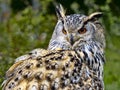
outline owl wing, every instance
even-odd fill
[[[17,61],[14,65],[12,65],[8,71],[6,73],[6,79],[3,83],[3,90],[40,90],[38,89],[42,90],[55,89],[60,89],[60,88],[62,84],[66,84],[69,82],[64,80],[65,77],[62,76],[66,75],[66,77],[70,77],[72,75],[69,75],[74,68],[74,62],[73,64],[70,57],[74,57],[74,51],[47,51],[45,55],[41,56],[37,56],[37,58],[31,58],[24,60]],[[64,82],[62,82],[63,80]]]
[[[39,56],[43,56],[48,53],[48,51],[44,49],[38,48],[36,49],[35,49],[26,54],[19,57],[15,59],[15,62],[21,61],[22,60],[35,59]]]

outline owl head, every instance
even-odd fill
[[[82,14],[75,14],[65,15],[65,11],[62,6],[62,4],[61,6],[60,4],[56,6],[56,11],[58,19],[58,22],[55,28],[51,41],[53,41],[53,39],[62,44],[64,41],[64,45],[68,45],[65,48],[68,46],[74,48],[82,44],[82,42],[94,41],[101,44],[101,46],[105,47],[104,30],[102,26],[98,20],[102,15],[102,13],[100,12],[96,12],[91,14],[87,16]]]

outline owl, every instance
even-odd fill
[[[22,57],[17,59],[16,62],[9,69],[6,73],[6,78],[3,83],[3,90],[104,90],[103,73],[103,67],[105,62],[104,53],[105,44],[104,29],[101,24],[98,20],[98,18],[100,18],[102,14],[101,12],[96,12],[91,14],[87,16],[82,14],[75,14],[65,15],[65,12],[62,6],[63,5],[57,5],[56,7],[57,17],[58,15],[58,20],[47,50],[43,49],[36,49],[27,54],[29,56]]]

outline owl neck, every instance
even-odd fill
[[[81,50],[79,51],[84,50],[87,48],[88,49],[92,49],[94,52],[94,48],[96,51],[97,49],[103,53],[105,52],[103,52],[104,50],[104,46],[100,43],[97,41],[93,39],[89,39],[91,40],[81,40],[76,43],[73,45],[73,49],[77,50],[75,51],[79,50],[77,51]]]
[[[103,79],[103,65],[105,61],[104,58],[104,51],[103,53],[104,49],[100,46],[102,45],[100,43],[95,41],[90,40],[88,41],[82,41],[79,43],[78,43],[77,47],[73,47],[75,48],[75,52],[76,52],[78,59],[79,57],[79,62],[77,63],[84,63],[87,67],[88,68],[90,69],[88,71],[92,70],[93,71],[96,73],[97,77],[100,77],[98,78]]]
[[[104,48],[101,43],[98,42],[94,40],[90,40],[86,41],[82,40],[75,46],[74,47],[75,51],[80,52],[87,52],[85,53],[89,55],[86,55],[90,57],[92,55],[94,55],[101,54],[103,57],[104,53]]]

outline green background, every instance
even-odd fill
[[[44,48],[46,49],[48,45],[50,39],[56,23],[57,22],[57,18],[55,13],[55,9],[53,3],[57,1],[54,0],[0,0],[0,84],[1,84],[5,77],[5,73],[8,69],[14,62],[15,58],[16,58],[21,55],[25,54],[30,51],[36,48]],[[104,72],[105,90],[120,90],[120,0],[56,0],[63,5],[67,12],[67,14],[80,13],[82,13],[88,15],[96,11],[100,11],[103,12],[103,16],[100,20],[102,23],[105,29],[106,43],[106,49],[105,54],[106,58],[106,62],[104,70]]]

